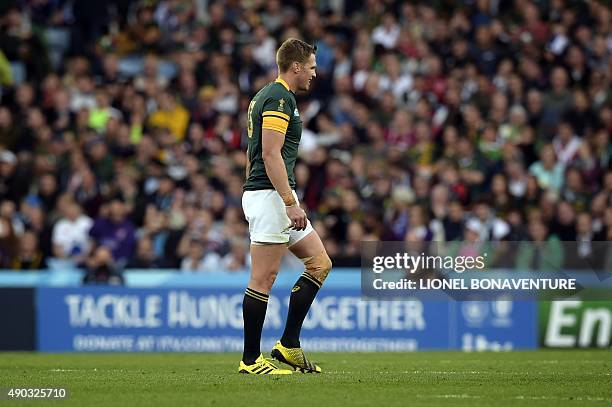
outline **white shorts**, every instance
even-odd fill
[[[261,243],[265,244],[278,243],[284,243],[290,246],[296,243],[305,237],[314,230],[309,220],[307,220],[307,225],[305,230],[298,231],[291,228],[291,220],[287,217],[285,204],[279,194],[274,190],[258,190],[256,191],[244,191],[242,199],[242,205],[245,216],[249,224],[249,230],[251,243]],[[297,202],[298,198],[294,190],[293,192]]]

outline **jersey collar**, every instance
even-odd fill
[[[290,90],[289,86],[286,81],[279,77],[274,81],[277,83],[279,83],[282,84],[289,92]]]

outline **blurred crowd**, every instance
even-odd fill
[[[562,250],[559,241],[578,241],[581,255],[594,256],[592,241],[612,241],[612,17],[609,1],[446,0],[414,1],[366,0],[226,0],[95,0],[4,0],[0,12],[0,267],[21,270],[85,265],[96,276],[113,274],[117,268],[177,268],[185,271],[238,270],[249,267],[248,228],[240,208],[245,166],[245,113],[251,96],[276,77],[275,50],[285,38],[298,37],[317,45],[317,78],[310,93],[297,96],[304,127],[296,173],[298,195],[336,266],[359,266],[362,240],[460,242],[532,241],[536,245],[521,252],[522,267],[536,267],[541,258]]]

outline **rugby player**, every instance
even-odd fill
[[[332,263],[317,232],[313,229],[304,210],[300,206],[295,190],[296,184],[294,172],[302,130],[302,124],[295,97],[295,93],[308,91],[312,81],[316,76],[316,47],[298,39],[289,38],[279,48],[276,55],[279,75],[277,79],[263,87],[252,99],[248,108],[248,139],[246,179],[242,201],[243,210],[249,226],[252,267],[250,278],[243,302],[244,336],[244,350],[238,372],[250,374],[289,374],[295,371],[306,373],[321,373],[321,368],[308,360],[301,348],[299,338],[303,321],[316,295],[332,268]],[[279,368],[261,354],[260,343],[269,294],[278,273],[281,261],[287,249],[303,262],[305,270],[292,288],[287,318],[283,335],[270,352],[272,357],[290,366],[292,370]]]

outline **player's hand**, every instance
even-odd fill
[[[286,212],[291,222],[291,227],[296,230],[300,231],[305,229],[307,225],[307,217],[305,212],[302,208],[297,205],[286,207]]]

